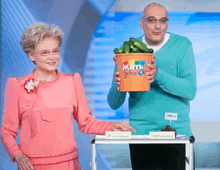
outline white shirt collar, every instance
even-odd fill
[[[160,49],[169,39],[170,38],[170,34],[168,33],[166,33],[164,37],[164,38],[163,42],[159,45],[158,46],[154,46],[148,45],[145,39],[145,35],[142,36],[142,42],[146,44],[147,46],[147,48],[152,48],[154,51],[154,53]]]

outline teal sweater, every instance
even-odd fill
[[[190,125],[190,120],[189,115],[190,109],[190,105],[189,101],[194,99],[196,92],[196,73],[194,55],[193,51],[192,44],[188,38],[178,35],[170,33],[170,37],[168,41],[156,52],[154,54],[156,57],[155,61],[157,66],[158,70],[157,74],[153,83],[151,83],[150,90],[149,92],[129,92],[129,124],[134,127],[137,133],[132,135],[148,135],[150,131],[159,131],[165,128],[166,125],[169,125],[169,120],[165,120],[165,112],[177,113],[178,117],[177,121],[172,121],[171,126],[172,129],[175,128],[177,132],[177,135],[183,135],[192,136]],[[114,110],[119,108],[125,101],[127,92],[121,92],[117,90],[117,86],[113,77],[112,85],[109,91],[107,99],[110,106]],[[138,40],[142,41],[142,37],[137,37]],[[115,66],[115,72],[117,69]]]

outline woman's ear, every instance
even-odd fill
[[[35,62],[35,60],[33,56],[30,52],[28,52],[28,56],[32,62]]]

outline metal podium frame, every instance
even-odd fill
[[[185,169],[188,170],[193,170],[193,157],[194,159],[193,150],[193,144],[190,140],[190,138],[184,135],[176,135],[178,136],[174,139],[165,139],[167,140],[161,139],[149,139],[149,135],[133,135],[132,134],[131,139],[105,139],[105,135],[95,135],[92,140],[91,143],[91,160],[90,164],[91,170],[97,170],[96,159],[96,144],[185,144],[185,156],[186,160],[185,162],[186,164]]]

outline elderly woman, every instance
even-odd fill
[[[12,161],[17,162],[19,170],[27,170],[31,169],[40,170],[81,170],[78,160],[77,146],[74,139],[73,124],[73,116],[77,122],[80,131],[89,134],[105,134],[105,131],[126,131],[130,130],[135,131],[131,126],[123,123],[105,122],[92,117],[87,101],[80,75],[76,73],[72,75],[59,72],[57,69],[60,59],[60,48],[62,41],[62,31],[58,26],[52,25],[50,26],[45,23],[35,23],[24,31],[20,44],[22,45],[24,50],[30,59],[36,66],[29,75],[19,78],[9,78],[7,82],[5,93],[5,104],[1,131],[2,141]],[[15,140],[17,132],[20,126],[20,140],[18,146]]]

